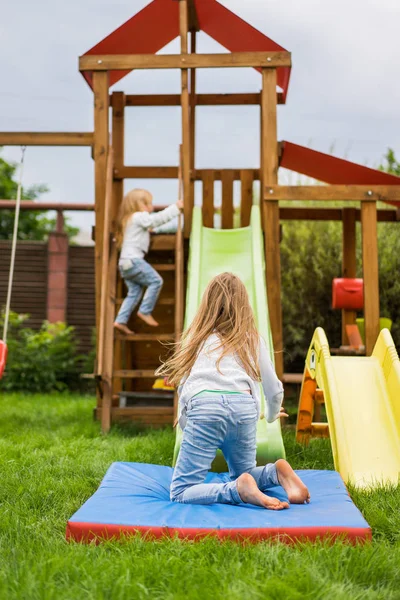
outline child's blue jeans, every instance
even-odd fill
[[[122,304],[116,319],[116,323],[127,324],[132,313],[139,301],[144,288],[147,288],[139,309],[141,313],[146,315],[151,314],[155,306],[163,284],[163,279],[152,266],[143,259],[136,258],[132,260],[130,268],[126,269],[120,268],[120,272],[128,288],[128,293]]]
[[[264,491],[273,486],[279,485],[275,464],[256,467],[256,431],[258,418],[255,399],[249,394],[218,394],[204,396],[200,395],[191,399],[187,408],[187,422],[183,434],[183,438],[171,485],[171,500],[183,503],[204,504],[220,503],[237,504],[242,502],[237,489],[236,480],[242,473],[250,473],[254,478],[260,490]],[[208,484],[203,483],[218,449],[221,449],[228,464],[231,483]]]

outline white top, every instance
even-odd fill
[[[218,371],[216,364],[221,352],[216,350],[220,342],[218,334],[212,334],[205,342],[189,374],[182,382],[178,389],[179,401],[179,421],[182,429],[186,421],[185,415],[187,405],[190,399],[203,390],[216,390],[238,392],[245,392],[249,389],[256,401],[258,416],[260,416],[260,383],[249,376],[235,354],[227,355],[221,360]],[[266,418],[269,423],[275,421],[279,414],[283,399],[283,385],[277,377],[264,341],[260,336],[259,362],[262,386],[266,401]]]
[[[131,260],[137,258],[143,258],[149,249],[150,241],[150,234],[149,230],[164,224],[178,216],[180,212],[176,204],[172,204],[162,211],[150,213],[145,211],[133,213],[126,225],[123,238],[123,242],[120,255],[120,264],[127,260]]]

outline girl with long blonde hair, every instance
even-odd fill
[[[283,387],[276,375],[265,343],[258,333],[246,289],[241,280],[232,273],[222,273],[211,280],[204,293],[198,311],[172,356],[160,368],[156,374],[167,376],[171,385],[179,385],[179,422],[183,430],[183,438],[171,485],[171,500],[183,503],[208,504],[219,502],[233,504],[248,503],[274,510],[288,508],[290,503],[309,502],[309,491],[287,462],[282,459],[262,467],[256,467],[256,432],[260,411],[260,382],[263,388],[266,400],[266,417],[269,423],[286,414],[282,408]],[[229,468],[230,479],[228,483],[203,483],[218,449],[222,450]],[[265,493],[269,488],[280,484],[286,491],[289,503],[269,496]]]
[[[128,293],[122,304],[113,326],[124,334],[133,333],[128,327],[129,319],[140,299],[144,288],[147,288],[138,311],[137,316],[150,326],[159,326],[152,314],[164,281],[159,274],[144,258],[149,249],[150,239],[150,231],[170,221],[178,216],[183,207],[181,200],[159,212],[153,212],[152,196],[149,191],[141,189],[133,189],[125,195],[121,204],[117,221],[116,240],[120,250],[119,269],[128,289]]]

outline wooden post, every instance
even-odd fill
[[[104,71],[93,72],[94,112],[94,136],[93,153],[95,164],[95,216],[96,220],[95,239],[95,266],[96,288],[96,329],[99,330],[101,286],[103,236],[104,216],[104,209],[106,185],[106,171],[109,137],[109,123],[108,112],[109,104],[108,81],[108,73]]]
[[[371,355],[376,341],[379,334],[379,319],[380,315],[379,300],[378,254],[377,237],[377,207],[375,201],[362,201],[361,206],[362,244],[363,276],[364,280],[364,307],[365,329],[365,338],[366,354]]]
[[[196,69],[191,69],[190,72],[190,193],[189,200],[192,211],[193,209],[195,198],[195,181],[192,175],[195,169],[195,145],[196,133],[195,135],[196,127],[195,115],[196,107]],[[196,53],[196,31],[191,31],[191,52],[192,54]]]
[[[114,155],[114,167],[113,192],[111,218],[111,230],[115,232],[116,221],[120,205],[122,201],[124,181],[123,179],[118,179],[114,176],[119,174],[124,165],[124,115],[126,99],[124,92],[113,92],[112,97],[112,144]],[[114,345],[114,366],[115,370],[122,370],[122,341],[115,338]],[[122,390],[122,380],[115,377],[113,391],[116,394]],[[117,286],[121,291],[122,296],[122,282],[118,282]],[[117,272],[117,279],[119,279],[119,273]]]
[[[261,104],[262,114],[262,160],[260,178],[263,185],[261,189],[261,197],[263,217],[263,224],[265,241],[266,275],[269,315],[275,353],[275,366],[278,377],[283,378],[283,344],[282,321],[280,249],[279,202],[271,199],[265,194],[265,186],[277,183],[278,175],[277,113],[276,106],[276,69],[262,69],[262,100]]]
[[[189,237],[191,228],[192,212],[192,206],[190,200],[190,151],[191,147],[190,142],[190,108],[188,78],[188,69],[181,69],[181,98],[182,120],[182,156],[184,208],[184,233],[185,237]],[[179,0],[179,16],[181,48],[181,55],[188,55],[188,9],[187,0]]]
[[[356,208],[344,208],[342,211],[343,232],[342,245],[342,276],[345,278],[356,278]],[[356,311],[348,310],[342,310],[342,344],[345,345],[349,344],[348,336],[346,332],[346,325],[355,324],[356,316]]]

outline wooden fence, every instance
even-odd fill
[[[11,304],[11,310],[18,313],[30,315],[26,325],[38,330],[48,314],[48,244],[44,242],[29,242],[19,241],[17,247],[14,280]],[[79,352],[88,353],[92,348],[92,337],[95,324],[94,251],[94,247],[76,246],[70,246],[68,251],[67,294],[67,323],[75,327],[77,338],[79,342]],[[0,309],[4,307],[6,300],[10,260],[11,242],[7,241],[0,241]]]

